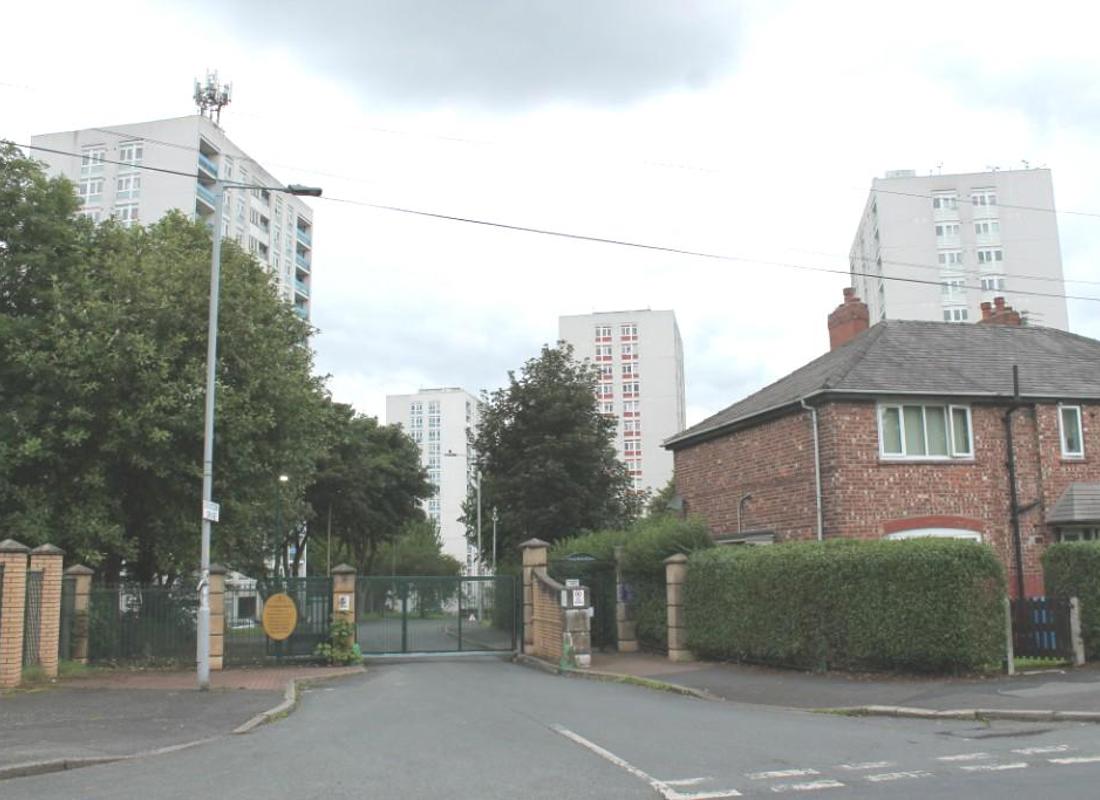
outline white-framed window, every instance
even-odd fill
[[[598,340],[611,337],[611,326],[606,325],[595,326],[595,338]]]
[[[946,278],[941,280],[941,293],[946,296],[951,295],[957,295],[965,292],[965,280],[962,278]]]
[[[614,415],[614,402],[599,402],[599,413],[607,415]]]
[[[101,216],[101,210],[97,208],[86,208],[77,213],[80,216],[89,219],[96,223],[99,223]]]
[[[614,388],[612,384],[597,385],[596,392],[596,396],[598,400],[603,400],[612,399],[614,396]]]
[[[971,194],[972,206],[993,206],[997,205],[997,198],[995,190],[991,189],[980,189],[975,191]]]
[[[626,339],[632,339],[637,337],[637,323],[623,323],[620,327],[621,338]]]
[[[438,443],[430,443],[428,446],[428,451],[429,455],[440,455],[441,451],[441,445]]]
[[[1081,410],[1080,406],[1059,406],[1059,419],[1061,448],[1062,456],[1068,458],[1084,458],[1083,432]]]
[[[968,321],[969,313],[968,309],[963,307],[943,308],[943,318],[945,322],[964,322]]]
[[[441,418],[438,413],[429,415],[428,420],[428,424],[429,428],[439,428],[441,425]]]
[[[613,377],[613,366],[611,365],[604,364],[598,366],[598,372],[600,380],[605,381],[610,381]]]
[[[139,140],[133,140],[120,143],[118,149],[118,160],[125,165],[136,166],[141,164],[143,159],[143,142]]]
[[[119,175],[116,184],[116,200],[131,199],[136,199],[140,197],[141,183],[141,176],[137,174]]]
[[[999,222],[995,220],[974,222],[975,234],[980,235],[987,235],[999,233]]]
[[[966,406],[955,405],[883,403],[879,405],[879,433],[880,455],[888,459],[973,458],[973,442],[970,409]]]
[[[429,415],[433,414],[438,415],[440,412],[440,405],[439,401],[429,401],[428,406],[428,411]]]
[[[981,289],[984,291],[999,291],[1005,289],[1005,278],[1002,276],[983,276],[980,280]]]
[[[638,366],[633,363],[622,364],[622,375],[624,379],[629,379],[637,376],[638,372]]]
[[[932,200],[934,209],[942,209],[946,210],[953,209],[957,209],[957,193],[944,193],[942,194],[934,194]]]
[[[119,221],[122,226],[127,228],[131,227],[138,222],[138,204],[134,203],[117,204],[112,215]]]
[[[632,419],[628,419],[623,421],[624,436],[630,438],[634,438],[641,432],[641,422],[638,420]]]
[[[104,178],[88,178],[80,181],[77,187],[77,193],[79,198],[83,204],[97,203],[100,202],[103,190],[104,182]]]
[[[938,252],[938,261],[941,266],[954,266],[964,264],[962,250],[949,250]]]
[[[423,432],[420,430],[413,430],[410,434],[411,438],[418,444],[421,444],[423,440]]]
[[[1100,528],[1096,527],[1075,527],[1057,527],[1055,530],[1057,541],[1061,542],[1100,541]]]
[[[250,222],[254,225],[258,227],[261,225],[261,216],[259,210],[255,209],[250,209]]]
[[[1003,261],[1003,251],[999,248],[985,248],[977,250],[977,259],[979,264],[986,264],[999,263]]]
[[[640,393],[640,383],[635,381],[636,382],[628,382],[624,383],[622,389],[624,397],[637,397]]]
[[[888,540],[905,540],[921,538],[948,538],[959,539],[977,542],[981,542],[982,537],[979,532],[965,529],[943,528],[919,528],[891,533],[884,537]]]
[[[102,173],[104,165],[104,159],[106,155],[106,149],[101,145],[94,145],[82,148],[80,174],[83,177]]]
[[[636,360],[638,355],[638,345],[631,343],[625,343],[620,346],[620,352],[622,360]]]
[[[623,412],[624,416],[637,416],[639,413],[639,408],[640,404],[638,400],[625,400],[623,403]]]
[[[415,401],[410,404],[410,413],[413,415],[419,415],[423,413],[423,403],[420,401]]]
[[[428,431],[428,441],[431,442],[440,441],[440,429],[432,429]]]
[[[947,238],[958,237],[960,228],[959,223],[941,223],[935,225],[935,231],[937,238],[943,239]]]
[[[612,346],[608,344],[609,345],[597,345],[595,354],[596,360],[612,360]]]

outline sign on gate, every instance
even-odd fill
[[[290,637],[296,628],[298,619],[297,608],[292,598],[284,592],[270,596],[265,602],[262,618],[262,623],[265,634],[274,641],[283,641]]]

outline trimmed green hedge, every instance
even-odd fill
[[[1087,658],[1092,660],[1100,657],[1100,542],[1068,542],[1051,545],[1042,556],[1046,595],[1053,597],[1079,597],[1081,609],[1081,623]]]
[[[979,670],[1002,659],[1004,651],[1004,573],[991,548],[969,542],[935,539],[904,541],[846,541],[782,544],[764,547],[730,547],[692,554],[684,593],[688,648],[703,658],[746,661],[813,669],[877,669],[928,672],[961,672]]]

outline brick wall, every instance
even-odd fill
[[[562,658],[563,626],[563,613],[560,605],[559,592],[541,570],[535,570],[532,584],[533,616],[533,646],[531,655],[556,663]]]
[[[1006,444],[1002,419],[1007,407],[1000,405],[971,404],[975,459],[929,462],[900,462],[879,459],[876,403],[847,401],[825,404],[819,411],[825,536],[876,539],[894,532],[926,526],[976,529],[1000,556],[1011,579],[1015,572],[1010,518]],[[777,540],[810,539],[816,537],[812,437],[808,412],[801,411],[676,452],[677,487],[690,512],[703,516],[714,534],[735,532],[738,499],[748,491],[753,497],[744,505],[743,529],[774,529]],[[1013,420],[1019,504],[1025,505],[1039,499],[1040,505],[1020,516],[1027,594],[1042,594],[1041,553],[1054,536],[1043,516],[1072,481],[1100,481],[1100,404],[1081,408],[1086,459],[1062,459],[1057,404],[1049,403],[1017,410]]]

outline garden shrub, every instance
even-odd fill
[[[1100,542],[1068,542],[1051,545],[1042,556],[1046,594],[1051,597],[1079,597],[1081,610],[1081,627],[1088,661],[1100,657]]]
[[[929,672],[961,672],[979,670],[1002,659],[1004,646],[1004,573],[993,551],[986,546],[956,540],[926,539],[909,541],[852,541],[788,543],[763,547],[729,547],[694,553],[690,558],[685,593],[685,614],[689,649],[705,658],[745,661],[814,669],[878,669]]]

